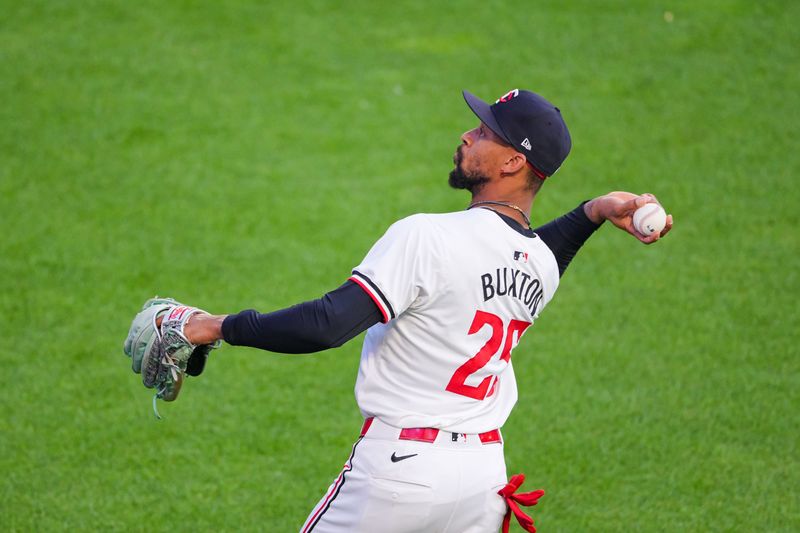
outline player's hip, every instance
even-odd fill
[[[497,491],[505,485],[507,477],[501,440],[482,444],[477,435],[435,434],[431,432],[414,434],[427,439],[412,440],[400,437],[399,431],[393,437],[393,428],[375,419],[354,446],[354,451],[344,470],[311,514],[302,531],[319,533],[345,531],[425,532],[434,531],[482,532],[497,531],[506,506]]]

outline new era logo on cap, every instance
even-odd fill
[[[553,175],[565,160],[571,149],[571,139],[566,125],[558,108],[539,95],[527,90],[513,89],[502,96],[492,106],[466,91],[462,93],[470,108],[480,120],[502,139],[526,156],[528,162],[538,176],[542,178]]]

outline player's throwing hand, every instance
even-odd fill
[[[652,244],[664,236],[671,230],[673,223],[673,218],[671,214],[667,215],[666,223],[663,229],[650,235],[644,235],[635,228],[633,222],[633,215],[636,210],[648,203],[661,204],[653,194],[647,193],[640,195],[622,191],[615,191],[587,202],[584,207],[587,216],[595,223],[600,223],[604,220],[608,220],[621,229],[626,231],[645,244]]]

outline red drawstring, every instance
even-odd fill
[[[522,528],[529,533],[536,533],[536,529],[532,518],[523,511],[519,506],[533,506],[537,504],[539,499],[545,494],[544,490],[537,490],[525,493],[515,493],[525,480],[524,474],[517,474],[512,477],[507,485],[497,493],[505,499],[508,509],[503,520],[502,533],[508,533],[509,531],[511,513],[513,512]]]

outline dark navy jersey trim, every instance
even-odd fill
[[[390,319],[394,319],[396,315],[389,301],[382,292],[372,280],[363,274],[356,270],[353,270],[353,274],[357,275],[367,283],[376,293],[380,297],[382,301],[386,306],[388,310],[390,315]]]
[[[510,228],[522,235],[529,238],[536,238],[537,236],[535,232],[531,229],[522,227],[519,222],[518,222],[513,218],[497,211],[491,210],[497,214]]]

